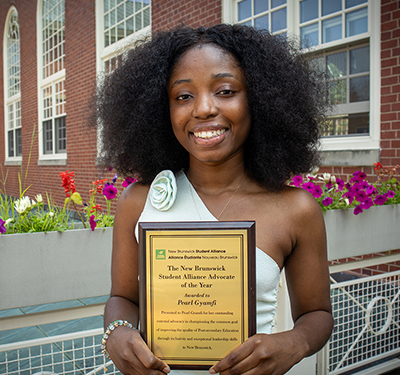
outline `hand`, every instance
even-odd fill
[[[124,326],[120,326],[114,330],[107,340],[107,350],[116,367],[125,375],[135,374],[136,375],[162,375],[169,374],[170,370],[168,365],[153,354],[143,340],[138,330],[132,329]]]
[[[305,348],[302,347],[301,343],[292,333],[291,331],[274,334],[257,334],[251,337],[216,364],[210,370],[210,374],[220,373],[223,375],[237,375],[245,373],[249,375],[263,374],[264,375],[281,375],[286,373],[290,368],[304,357]]]

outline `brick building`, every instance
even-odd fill
[[[330,94],[332,101],[337,105],[321,143],[324,157],[324,170],[343,176],[362,168],[369,175],[373,174],[372,163],[379,161],[386,166],[400,164],[400,24],[400,0],[189,0],[184,2],[176,0],[5,0],[0,2],[0,29],[3,33],[0,63],[0,130],[0,189],[13,196],[19,196],[18,172],[20,173],[25,187],[30,186],[28,193],[31,197],[38,193],[51,192],[53,198],[62,203],[64,196],[59,175],[60,171],[71,170],[75,172],[77,189],[86,199],[93,180],[104,177],[104,173],[96,168],[97,142],[95,130],[87,128],[88,102],[96,82],[97,74],[110,71],[122,61],[124,53],[139,38],[153,31],[172,27],[180,23],[192,26],[239,22],[270,30],[278,34],[299,35],[307,44],[307,53],[318,52],[318,62],[338,84]]]

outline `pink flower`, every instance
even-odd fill
[[[94,230],[97,225],[97,221],[95,220],[95,216],[93,215],[91,215],[89,219],[89,223],[92,231],[94,231]]]
[[[315,198],[319,198],[321,197],[323,193],[322,188],[318,185],[314,185],[311,191],[311,193],[314,197]]]
[[[322,204],[325,206],[328,206],[332,204],[333,203],[333,199],[330,197],[326,197],[322,200]]]
[[[387,198],[391,198],[390,199],[395,197],[395,193],[391,190],[390,189],[387,193]]]
[[[0,233],[3,234],[7,232],[7,230],[5,226],[5,221],[0,218]]]
[[[125,188],[129,186],[131,184],[136,182],[137,180],[135,178],[131,177],[126,177],[122,184],[123,187]]]
[[[303,183],[303,179],[302,176],[298,175],[297,175],[293,177],[293,182],[294,186],[298,187]]]
[[[114,199],[116,197],[117,193],[117,188],[116,188],[111,184],[107,183],[103,190],[103,194],[106,198],[108,200]]]
[[[368,197],[366,193],[364,192],[366,191],[361,190],[359,191],[357,191],[355,195],[355,199],[360,202],[364,202]]]
[[[355,205],[354,212],[353,211],[354,215],[357,215],[363,212],[363,208],[362,210],[361,205],[357,205],[356,207]]]
[[[336,181],[339,190],[342,191],[344,187],[344,181],[342,179],[338,178],[337,177]]]
[[[384,205],[384,204],[387,200],[387,199],[386,195],[377,195],[375,198],[374,203],[377,205]]]
[[[300,187],[310,192],[312,192],[313,188],[314,188],[314,184],[310,181],[305,183]]]
[[[374,186],[373,185],[369,185],[366,190],[367,195],[369,196],[376,192],[376,190]]]
[[[362,204],[361,202],[361,206],[364,210],[368,209],[373,206],[373,203],[372,198],[367,198]]]

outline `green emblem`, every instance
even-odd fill
[[[161,260],[165,260],[166,258],[166,250],[164,249],[156,249],[156,259]]]

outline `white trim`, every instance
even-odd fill
[[[8,106],[16,102],[21,99],[21,78],[20,81],[20,92],[8,98],[8,31],[8,25],[13,12],[19,13],[15,6],[11,5],[8,11],[5,19],[5,23],[3,33],[3,89],[4,105],[4,141],[5,163],[9,163],[9,165],[16,163],[20,164],[22,161],[22,155],[12,157],[8,156],[9,151],[8,138],[8,119],[9,115]],[[16,149],[16,143],[13,148]],[[21,128],[22,130],[22,123]],[[20,64],[21,67],[21,61]]]

